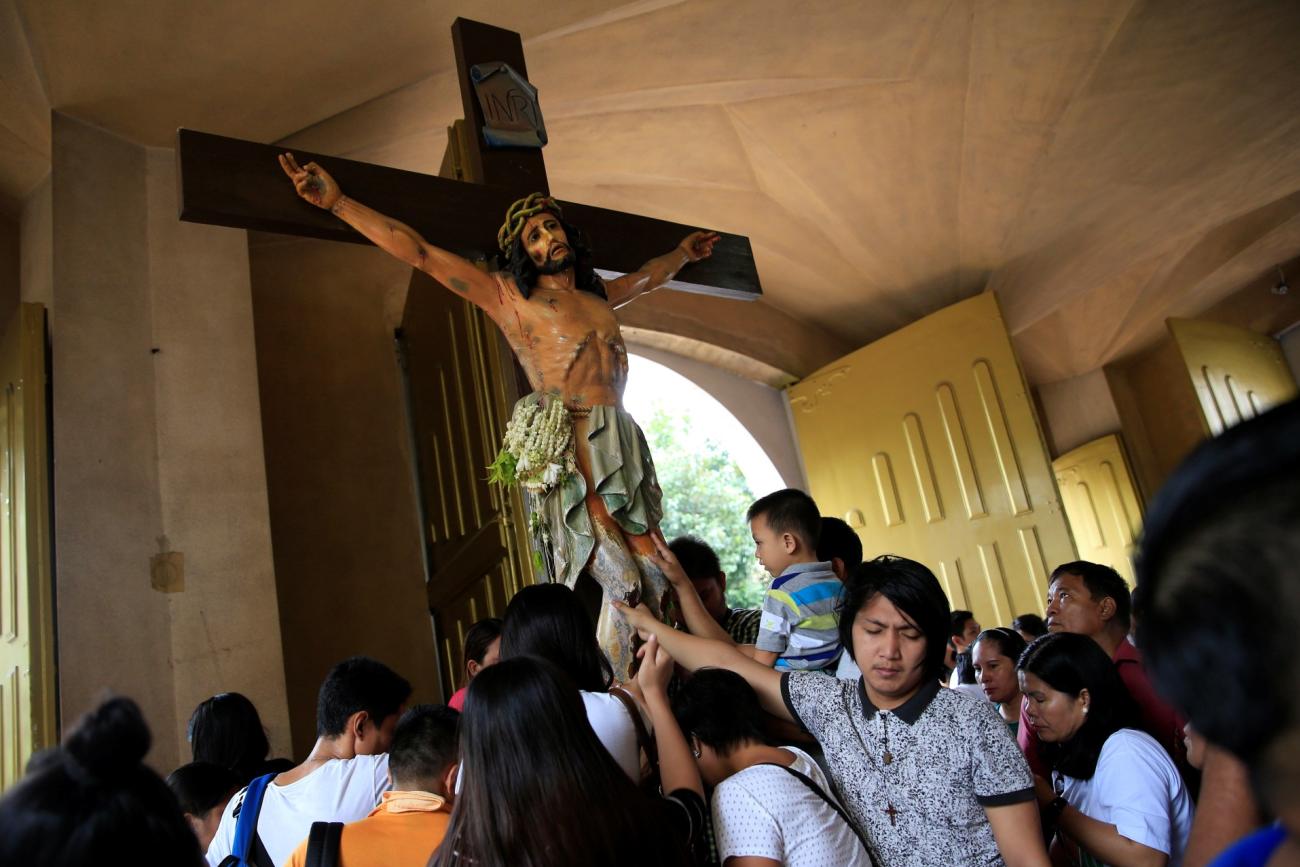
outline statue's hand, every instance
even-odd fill
[[[697,262],[711,256],[714,246],[721,237],[717,232],[697,231],[687,236],[678,246],[686,256],[689,262]]]
[[[286,153],[279,156],[280,165],[292,181],[299,196],[314,205],[323,209],[331,209],[342,196],[339,186],[329,174],[315,162],[309,162],[305,167],[300,167],[291,153]]]

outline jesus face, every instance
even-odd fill
[[[565,231],[558,218],[552,213],[544,211],[527,220],[520,236],[525,249],[540,274],[556,274],[572,266],[574,262],[574,253]]]

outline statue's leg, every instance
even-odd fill
[[[604,590],[604,603],[597,621],[597,637],[615,670],[615,676],[621,681],[630,678],[634,660],[635,635],[623,619],[612,610],[608,603],[615,599],[629,603],[646,602],[656,616],[675,609],[668,580],[650,558],[655,551],[653,540],[647,534],[633,535],[625,533],[611,515],[604,501],[595,491],[589,455],[581,445],[586,439],[590,421],[584,416],[575,419],[575,440],[579,447],[575,449],[578,466],[585,479],[587,492],[585,501],[595,537],[595,545],[586,569]]]

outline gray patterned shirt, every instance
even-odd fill
[[[893,711],[878,711],[867,698],[862,681],[842,681],[817,672],[789,672],[782,677],[782,693],[789,712],[819,741],[845,808],[873,844],[881,867],[947,867],[951,865],[1004,865],[984,809],[1033,800],[1032,778],[1025,760],[1005,724],[989,704],[941,687],[929,677],[917,694]]]

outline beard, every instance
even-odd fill
[[[573,267],[576,261],[576,257],[570,249],[565,255],[557,259],[553,258],[548,259],[545,263],[535,266],[538,274],[543,275],[553,275],[558,274]]]

